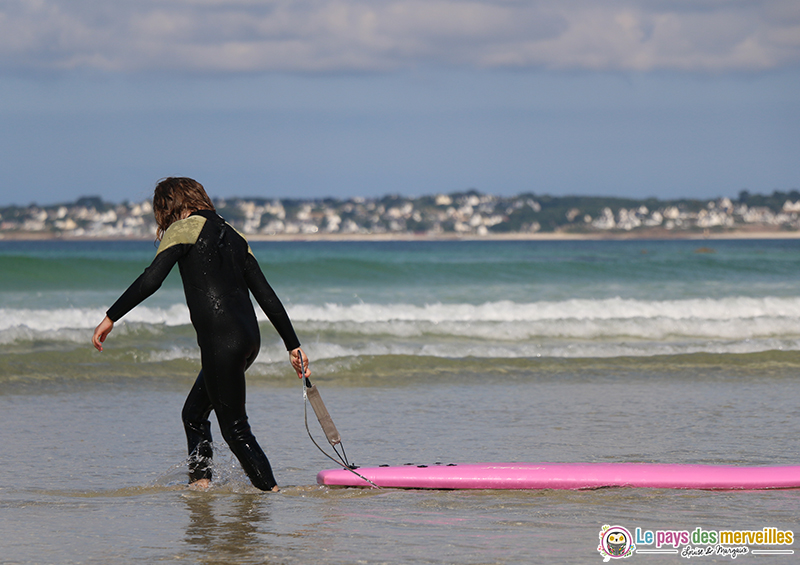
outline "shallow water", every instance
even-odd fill
[[[3,563],[133,563],[137,562],[258,563],[551,563],[597,562],[598,533],[603,524],[655,530],[796,528],[800,491],[723,492],[614,489],[587,491],[409,491],[390,489],[331,489],[315,485],[315,471],[331,466],[309,441],[303,423],[302,390],[297,386],[256,380],[249,390],[250,417],[256,434],[270,456],[283,490],[277,495],[257,492],[221,445],[215,484],[208,492],[187,491],[179,413],[184,393],[174,381],[124,379],[85,383],[52,383],[49,391],[11,393],[0,397],[4,473],[1,482]],[[795,400],[800,392],[794,367],[786,367],[767,377],[750,374],[751,367],[719,372],[637,373],[621,364],[607,363],[604,369],[547,377],[505,367],[501,374],[482,379],[436,376],[431,368],[409,383],[352,384],[330,380],[319,386],[343,437],[350,459],[361,465],[493,461],[638,461],[757,465],[795,463],[800,441],[800,417]],[[678,556],[638,557],[669,562]],[[320,442],[323,435],[312,425],[312,432]],[[730,557],[702,557],[710,562]]]
[[[313,376],[342,435],[349,459],[359,465],[501,461],[702,463],[740,465],[795,465],[800,444],[800,242],[715,242],[717,254],[697,254],[693,242],[602,242],[548,245],[512,242],[505,244],[253,245],[271,281],[283,298],[312,362]],[[333,466],[306,436],[302,390],[269,323],[262,323],[263,353],[248,375],[248,408],[252,427],[271,460],[283,491],[265,495],[252,487],[223,443],[217,445],[214,487],[203,493],[186,489],[185,442],[179,412],[198,369],[199,356],[176,279],[117,326],[101,355],[89,348],[89,335],[108,305],[153,255],[149,244],[0,244],[0,536],[0,564],[168,563],[600,563],[599,532],[604,524],[654,531],[797,529],[800,490],[733,492],[617,488],[586,491],[436,491],[332,489],[315,485],[316,471]],[[636,562],[685,563],[680,554],[633,555]],[[747,555],[736,562],[790,562],[797,557]],[[727,562],[731,556],[693,557],[694,562]],[[312,413],[309,424],[318,441],[324,441]]]

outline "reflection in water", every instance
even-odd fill
[[[241,564],[265,562],[269,549],[264,536],[259,534],[265,532],[265,525],[270,523],[270,517],[267,511],[267,502],[262,494],[228,494],[220,496],[207,493],[188,493],[185,498],[189,513],[189,521],[186,531],[185,540],[191,552],[196,555],[196,563],[234,563]]]

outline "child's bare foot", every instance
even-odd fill
[[[280,490],[278,486],[276,484],[271,490],[271,492],[279,492]]]
[[[191,490],[201,490],[199,491],[207,490],[211,485],[211,480],[203,478],[205,479],[200,479],[189,484],[188,487]]]

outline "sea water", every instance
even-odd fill
[[[253,251],[285,305],[311,362],[312,375],[342,436],[348,458],[357,465],[461,463],[499,461],[704,463],[734,465],[791,465],[800,463],[800,241],[792,240],[703,241],[252,242]],[[305,427],[303,393],[278,336],[261,313],[262,351],[248,375],[248,409],[252,428],[270,458],[283,491],[266,495],[253,488],[224,444],[215,423],[215,483],[206,493],[186,490],[185,443],[179,411],[199,368],[199,355],[176,268],[160,290],[116,325],[102,354],[90,347],[90,335],[107,308],[151,260],[155,250],[150,242],[0,242],[0,564],[89,563],[600,563],[599,536],[603,525],[619,525],[634,533],[707,530],[799,530],[800,490],[733,492],[615,488],[586,491],[422,491],[328,488],[315,485],[316,471],[335,466],[310,441]],[[633,553],[636,562],[686,563],[685,546],[638,543],[637,549],[670,550],[660,554]],[[793,562],[797,555],[757,555],[752,550],[796,550],[792,546],[749,546],[736,562]],[[730,554],[692,556],[694,562],[728,562]],[[328,446],[311,412],[308,427],[321,445]]]

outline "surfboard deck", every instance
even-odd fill
[[[717,490],[747,490],[800,488],[800,466],[730,466],[687,464],[618,463],[479,463],[475,464],[452,464],[385,466],[357,468],[356,472],[381,487],[415,489],[548,489],[574,490],[618,487]],[[369,483],[346,469],[321,470],[316,477],[319,485],[351,487],[372,487]]]

